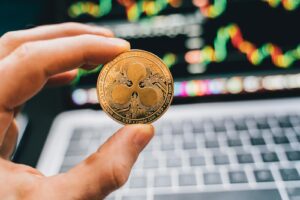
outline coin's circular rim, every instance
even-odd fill
[[[131,49],[131,50],[124,52],[120,54],[115,58],[111,61],[105,64],[102,68],[98,76],[97,81],[97,95],[99,103],[102,109],[109,117],[115,121],[124,125],[129,124],[138,124],[136,123],[126,123],[113,117],[104,107],[103,102],[100,97],[99,90],[98,88],[102,86],[99,85],[101,75],[105,68],[112,62],[116,59],[123,54],[133,52],[139,52],[149,54],[154,57],[159,61],[165,66],[165,70],[170,74],[170,78],[172,89],[172,95],[168,104],[167,103],[167,107],[162,111],[160,115],[157,115],[157,117],[153,119],[146,122],[146,124],[150,124],[162,117],[169,108],[173,100],[174,94],[174,82],[173,77],[169,69],[165,63],[164,64],[163,60],[154,54],[150,52],[144,50],[136,49]],[[160,106],[159,110],[161,108]],[[151,117],[153,115],[152,113]]]

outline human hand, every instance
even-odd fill
[[[67,200],[102,199],[111,192],[124,184],[128,177],[131,169],[139,154],[153,136],[153,127],[149,125],[129,125],[122,128],[93,154],[83,162],[66,173],[50,177],[46,177],[37,170],[28,166],[13,163],[8,160],[13,152],[17,137],[17,128],[14,117],[19,107],[38,92],[46,85],[58,85],[68,83],[75,78],[77,72],[76,68],[81,67],[90,69],[99,64],[108,62],[121,53],[131,48],[129,43],[121,39],[113,38],[113,34],[107,29],[94,27],[75,23],[67,23],[58,25],[44,26],[22,31],[11,32],[0,37],[0,166],[0,199],[28,200],[32,199]]]

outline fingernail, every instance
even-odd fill
[[[113,43],[115,45],[121,46],[126,49],[130,49],[130,43],[127,41],[123,39],[119,38],[106,38]]]
[[[144,124],[137,124],[139,125],[134,125],[136,129],[135,138],[134,136],[134,141],[133,141],[140,151],[142,151],[147,144],[149,143],[152,138],[154,133],[154,129],[152,125]]]
[[[106,28],[100,27],[102,28],[95,26],[94,29],[95,32],[103,34],[108,37],[113,37],[114,35],[114,33],[110,30]]]

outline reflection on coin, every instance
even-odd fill
[[[101,71],[98,78],[97,85],[98,98],[103,110],[115,120],[123,124],[150,123],[159,118],[168,108],[173,98],[174,85],[172,76],[169,70],[162,60],[153,54],[142,50],[131,50],[120,55],[110,62],[105,65]]]

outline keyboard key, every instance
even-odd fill
[[[68,148],[65,154],[65,156],[82,156],[87,154],[88,152],[88,145],[85,146],[81,145],[80,146],[80,141],[70,141]]]
[[[182,135],[183,133],[183,127],[180,125],[175,125],[177,126],[173,126],[172,129],[172,134],[175,135]]]
[[[88,148],[79,148],[81,147],[75,148],[75,144],[74,146],[70,148],[70,145],[66,152],[65,156],[83,156],[87,154],[88,152]]]
[[[148,198],[144,195],[138,195],[136,196],[126,196],[122,197],[122,200],[144,200]]]
[[[204,133],[205,132],[203,124],[200,122],[195,122],[195,124],[193,126],[193,133]]]
[[[71,141],[77,141],[81,139],[84,135],[85,131],[83,127],[78,127],[80,128],[75,128],[73,131],[72,138],[71,136]]]
[[[197,147],[197,145],[195,141],[185,141],[183,144],[183,148],[188,150],[189,149],[196,149]]]
[[[197,134],[204,133],[204,128],[202,127],[194,127],[193,129],[193,133]]]
[[[248,130],[248,128],[246,124],[245,119],[241,119],[243,120],[237,120],[235,123],[235,129],[238,131],[243,131]]]
[[[228,139],[227,142],[229,144],[227,145],[231,147],[242,146],[242,143],[240,139]]]
[[[255,178],[257,182],[270,182],[274,181],[274,179],[270,170],[264,169],[266,170],[255,170],[254,172]]]
[[[289,141],[287,137],[283,135],[281,136],[274,136],[273,138],[275,143],[278,144],[285,144],[289,143]]]
[[[166,151],[174,150],[174,143],[170,141],[171,142],[165,142],[161,144],[161,150]]]
[[[295,115],[290,115],[289,118],[290,118],[290,122],[296,125],[299,125],[300,124],[300,120],[299,116]]]
[[[220,184],[222,183],[220,174],[216,172],[212,172],[210,173],[204,173],[204,184],[209,185],[216,184]]]
[[[155,130],[155,134],[156,136],[160,136],[163,135],[163,131],[162,128],[158,127],[156,127]]]
[[[300,135],[295,136],[297,137],[298,142],[300,142]]]
[[[300,151],[287,151],[286,153],[288,160],[293,161],[300,160]]]
[[[179,177],[179,185],[182,186],[187,186],[196,185],[196,178],[195,174],[189,173],[191,174],[180,174]]]
[[[281,200],[281,197],[277,189],[261,189],[259,190],[242,190],[232,191],[212,192],[190,193],[183,193],[161,194],[155,194],[154,196],[154,200],[233,200],[237,199],[242,200],[267,200],[265,199],[274,200]]]
[[[178,157],[173,156],[175,157],[169,157],[167,160],[167,167],[180,167],[181,165],[181,159]]]
[[[152,159],[147,159],[145,158],[144,162],[144,166],[143,167],[147,169],[152,168],[158,168],[159,164],[158,160],[156,159],[150,158]]]
[[[300,180],[300,177],[296,169],[292,168],[288,168],[284,169],[280,169],[280,173],[282,177],[283,180],[286,181]]]
[[[246,153],[244,154],[238,154],[237,156],[238,162],[243,164],[244,163],[252,163],[254,162],[253,159],[252,155],[250,153]]]
[[[300,187],[295,187],[291,188],[287,188],[288,196],[289,196],[291,200],[299,200],[300,198]]]
[[[84,157],[80,156],[65,156],[65,157],[62,164],[64,166],[74,166],[78,164],[83,160],[84,160]]]
[[[247,177],[244,171],[233,171],[229,172],[230,183],[247,183]]]
[[[143,188],[147,187],[147,178],[144,176],[133,176],[130,180],[130,188]]]
[[[278,119],[278,123],[280,127],[285,128],[293,127],[288,117],[281,117],[279,118]]]
[[[208,148],[218,148],[219,146],[219,144],[217,140],[206,140],[205,143],[205,147]]]
[[[263,138],[261,137],[252,137],[250,140],[252,145],[265,145],[265,142]]]
[[[265,153],[262,153],[261,155],[264,162],[275,162],[279,161],[277,154],[274,152],[269,152]]]
[[[104,199],[106,200],[115,200],[115,196],[113,195],[109,195],[109,196]]]
[[[217,132],[226,132],[226,128],[224,124],[225,123],[219,122],[215,123],[214,124],[214,131]]]
[[[193,166],[204,166],[205,164],[205,158],[202,156],[194,156],[190,157],[190,165]]]
[[[266,129],[270,129],[270,127],[268,123],[267,119],[256,119],[257,127],[258,129],[262,130]]]
[[[298,123],[294,126],[294,130],[296,134],[296,135],[300,135],[300,122],[296,122]],[[299,117],[299,119],[300,119],[300,118]]]
[[[154,182],[154,186],[157,187],[170,187],[172,183],[171,182],[171,176],[167,175],[159,175],[155,176]]]
[[[214,164],[217,165],[222,165],[229,164],[229,159],[227,155],[215,155],[214,157],[213,155]]]

